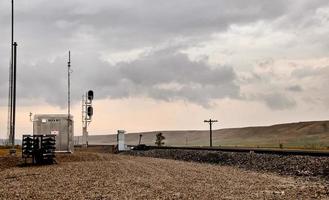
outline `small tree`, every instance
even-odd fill
[[[157,146],[161,146],[165,144],[163,141],[164,139],[165,141],[165,137],[161,134],[163,133],[160,132],[156,134],[156,139],[155,143]]]

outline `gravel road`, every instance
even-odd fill
[[[57,157],[59,164],[46,166],[20,167],[3,167],[0,173],[0,199],[329,199],[329,189],[324,180],[311,181],[301,177],[296,177],[250,171],[232,166],[223,166],[145,157],[133,157],[135,156],[79,152],[72,155],[62,155]],[[0,161],[5,162],[6,158]]]

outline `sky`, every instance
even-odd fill
[[[164,1],[156,0],[76,0],[72,1],[62,0],[15,0],[15,40],[18,44],[17,101],[17,135],[31,133],[33,127],[28,114],[67,113],[67,71],[68,51],[71,51],[72,78],[71,83],[72,112],[75,120],[75,135],[81,135],[81,96],[91,88],[95,94],[94,105],[94,116],[89,128],[89,134],[109,134],[121,129],[132,132],[159,130],[182,130],[207,129],[208,125],[202,120],[212,118],[220,121],[213,127],[217,129],[223,128],[268,125],[280,123],[329,119],[329,94],[325,88],[329,83],[329,0],[278,0],[274,1],[252,0],[168,0]],[[10,55],[10,46],[11,0],[0,2],[0,138],[7,137],[8,83]]]

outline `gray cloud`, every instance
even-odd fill
[[[292,108],[296,106],[296,102],[294,99],[290,98],[283,94],[277,93],[272,93],[274,94],[265,95],[264,98],[266,105],[268,105],[271,109],[278,110],[282,110]]]
[[[303,90],[301,86],[297,85],[292,85],[294,86],[290,86],[286,88],[288,91],[295,92],[302,92]]]
[[[238,26],[263,21],[270,23],[279,19],[280,23],[272,28],[284,30],[289,28],[306,34],[306,41],[312,43],[320,43],[325,46],[324,40],[327,36],[327,32],[316,34],[323,37],[314,37],[312,30],[305,31],[308,27],[321,26],[306,20],[312,18],[317,9],[328,5],[328,1],[323,0],[315,1],[302,0],[298,1],[288,0],[265,1],[261,0],[235,0],[231,1],[219,0],[198,1],[183,0],[157,1],[135,0],[125,1],[103,0],[91,1],[79,0],[74,2],[61,0],[41,2],[32,0],[27,2],[16,2],[16,39],[19,45],[18,96],[22,99],[40,98],[54,105],[64,106],[66,102],[66,53],[69,48],[73,51],[72,95],[75,102],[79,100],[82,93],[89,89],[94,89],[98,98],[123,98],[135,96],[145,96],[165,101],[184,100],[206,106],[214,99],[227,98],[240,98],[240,88],[235,71],[232,66],[219,66],[212,68],[204,61],[190,61],[185,54],[179,53],[182,47],[174,48],[166,47],[166,50],[154,51],[132,62],[123,62],[113,65],[99,59],[99,53],[116,52],[148,47],[157,47],[173,41],[181,41],[181,46],[190,47],[198,45],[202,41],[208,41],[213,33],[225,32],[229,26],[233,24]],[[6,103],[8,71],[10,31],[10,2],[1,1],[0,6],[0,36],[0,89],[2,102]],[[283,93],[269,95],[259,94],[261,101],[265,101],[271,109],[283,109],[292,107],[297,103]],[[317,72],[304,70],[292,72],[294,77],[301,78]],[[286,86],[281,89],[296,90],[300,89]],[[298,40],[288,44],[298,47]],[[274,77],[267,77],[266,82],[270,82]],[[248,81],[258,82],[252,78]],[[264,79],[259,75],[255,74],[260,79]]]
[[[306,78],[314,78],[318,76],[326,76],[329,72],[329,67],[314,67],[308,66],[310,67],[301,67],[292,71],[291,76],[295,78],[301,79]]]
[[[189,60],[186,55],[180,53],[174,54],[163,54],[162,52],[158,52],[150,56],[147,56],[134,62],[121,65],[120,72],[125,79],[133,84],[138,93],[143,93],[143,91],[153,98],[165,100],[170,100],[181,99],[207,106],[210,100],[227,97],[232,98],[239,98],[239,86],[235,83],[236,75],[232,67],[218,66],[220,67],[212,69],[204,61],[194,62]],[[158,86],[175,83],[175,87],[167,88],[158,87]],[[138,91],[140,86],[142,91]]]
[[[299,79],[304,78],[315,76],[321,75],[321,71],[318,69],[314,69],[311,67],[304,67],[296,69],[291,73],[292,77],[301,78]]]
[[[215,68],[212,68],[202,61],[194,62],[190,61],[186,55],[181,53],[171,53],[161,50],[152,53],[130,63],[121,62],[116,65],[112,65],[99,59],[94,55],[86,58],[72,55],[72,94],[74,102],[78,102],[81,96],[87,89],[94,89],[97,98],[111,98],[115,99],[139,96],[143,96],[165,101],[184,100],[204,106],[210,106],[210,100],[224,98],[239,98],[239,86],[235,83],[236,75],[232,67],[219,66]],[[22,66],[19,74],[18,87],[18,96],[22,101],[33,98],[42,99],[51,104],[63,107],[66,105],[67,77],[65,58],[61,57],[56,59],[52,62],[41,62],[35,65]],[[3,99],[6,96],[2,94]]]
[[[221,0],[213,0],[207,1],[199,0],[191,2],[187,0],[173,1],[159,1],[131,0],[120,3],[113,0],[109,1],[101,0],[91,3],[81,0],[73,2],[61,0],[43,2],[29,1],[29,3],[17,2],[16,21],[16,30],[17,40],[28,53],[25,58],[29,59],[44,55],[58,55],[64,48],[86,46],[94,48],[96,51],[111,50],[138,48],[146,46],[152,46],[167,40],[178,38],[193,38],[201,40],[207,39],[210,34],[225,30],[231,24],[240,24],[252,22],[259,20],[270,19],[283,15],[288,8],[288,4],[283,0],[268,2],[257,0],[246,1],[242,0],[227,1]],[[0,9],[0,23],[4,28],[0,30],[1,35],[7,36],[9,42],[10,32],[10,8],[9,2]],[[83,47],[78,50],[83,51]]]
[[[119,98],[133,96],[146,96],[156,99],[168,101],[177,100],[185,100],[205,106],[209,104],[212,99],[228,97],[233,98],[238,98],[239,94],[239,87],[235,82],[236,76],[233,68],[220,66],[213,69],[204,62],[193,62],[189,60],[185,54],[169,52],[160,50],[152,53],[139,59],[129,63],[120,63],[115,66],[104,65],[104,69],[93,73],[88,80],[95,80],[94,84],[94,88],[102,88],[101,96],[113,98]]]

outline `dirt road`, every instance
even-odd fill
[[[59,164],[48,166],[26,167],[15,167],[5,168],[0,171],[0,199],[313,199],[329,199],[329,188],[323,180],[311,181],[304,178],[281,176],[269,173],[261,173],[249,171],[234,167],[226,167],[215,165],[152,158],[121,155],[90,153],[76,153],[75,155],[58,157]]]

